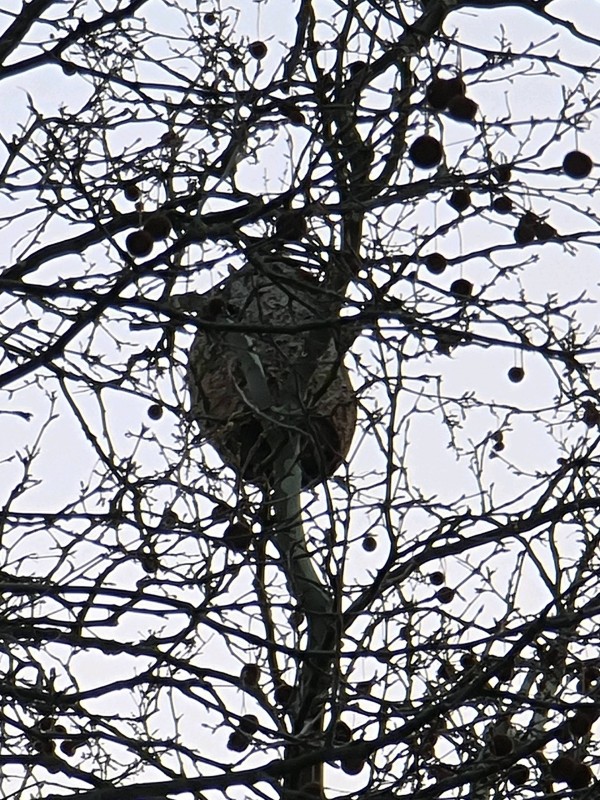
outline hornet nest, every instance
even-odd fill
[[[199,327],[189,353],[188,378],[191,397],[191,415],[199,424],[204,435],[220,454],[221,458],[245,480],[263,486],[272,484],[274,460],[293,434],[299,437],[299,456],[303,487],[310,487],[327,479],[347,457],[356,424],[356,398],[330,326],[319,326],[334,314],[331,295],[310,272],[280,261],[262,265],[247,265],[205,294],[182,295],[171,298],[176,308],[194,312],[199,319],[213,324]]]

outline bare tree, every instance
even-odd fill
[[[573,0],[272,1],[230,4],[185,0],[30,0],[0,13],[0,80],[5,112],[0,134],[0,218],[3,231],[1,405],[1,796],[107,800],[157,798],[486,798],[597,797],[599,781],[600,643],[597,628],[599,469],[597,187],[600,30],[592,12]]]

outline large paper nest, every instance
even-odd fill
[[[332,304],[326,290],[313,275],[294,266],[276,262],[262,267],[248,266],[231,276],[214,290],[194,298],[194,307],[199,317],[220,326],[200,328],[190,350],[188,376],[191,398],[191,413],[226,464],[234,468],[243,479],[255,484],[273,485],[273,469],[275,457],[292,441],[297,441],[304,488],[322,482],[336,470],[348,454],[356,423],[356,398],[330,326]],[[181,297],[178,307],[186,307],[185,299]]]

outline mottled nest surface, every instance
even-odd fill
[[[278,450],[288,442],[291,433],[300,437],[300,459],[304,487],[317,484],[331,475],[347,456],[356,424],[356,397],[329,326],[323,324],[333,315],[327,293],[315,276],[297,267],[277,262],[262,267],[248,266],[234,274],[214,290],[199,296],[185,295],[174,300],[179,307],[195,311],[200,319],[237,327],[232,331],[206,327],[200,328],[190,350],[188,375],[191,397],[191,413],[225,462],[249,482],[266,485],[273,483],[273,462]],[[268,387],[268,402],[257,402],[256,390],[249,386],[247,368],[249,353],[254,362],[258,359]],[[274,326],[285,330],[268,330]]]

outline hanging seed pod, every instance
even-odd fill
[[[441,254],[436,252],[426,255],[424,262],[426,267],[429,272],[436,275],[441,274],[444,272],[447,266],[447,259]]]
[[[249,688],[253,688],[257,686],[259,682],[261,670],[257,664],[245,664],[240,673],[240,678],[242,686]]]
[[[138,258],[147,257],[151,252],[154,245],[154,239],[150,234],[143,230],[137,230],[130,233],[126,238],[126,247],[131,256]]]
[[[362,548],[367,552],[373,552],[377,547],[377,541],[375,537],[371,536],[365,536],[362,542]]]
[[[340,762],[341,769],[347,774],[352,775],[356,775],[360,773],[363,769],[366,764],[365,759],[357,757],[355,758],[349,758],[344,760]]]
[[[567,784],[571,790],[575,790],[582,789],[586,787],[590,784],[594,777],[591,768],[587,765],[576,761],[571,774],[566,780]]]
[[[248,45],[248,51],[252,58],[257,60],[261,60],[265,58],[267,54],[268,50],[267,45],[262,41],[254,41]]]
[[[423,135],[414,140],[409,149],[409,157],[415,166],[419,168],[426,169],[434,167],[441,161],[443,154],[443,149],[441,143],[433,137],[428,135]]]
[[[463,122],[471,122],[474,120],[478,110],[478,105],[473,100],[461,95],[457,95],[451,99],[448,105],[448,113],[450,117],[456,121]]]
[[[499,184],[503,184],[507,183],[511,180],[512,174],[512,170],[510,164],[497,164],[493,169],[492,174],[493,176]]]
[[[236,730],[230,734],[227,744],[228,749],[235,752],[244,752],[249,746],[251,741],[249,737],[240,730]]]
[[[497,212],[501,214],[505,214],[511,212],[513,208],[513,204],[512,200],[508,197],[503,195],[494,199],[492,203],[492,208]]]
[[[154,241],[161,241],[167,238],[171,232],[172,228],[170,218],[165,214],[155,214],[148,219],[145,223],[143,229],[146,232],[151,236]]]
[[[457,211],[460,212],[464,212],[471,204],[471,195],[469,190],[465,188],[458,188],[453,191],[448,201],[449,205]]]
[[[234,551],[239,552],[244,552],[249,548],[252,541],[253,535],[249,526],[242,522],[235,522],[230,524],[223,534],[223,542]]]
[[[131,182],[126,184],[125,185],[123,191],[126,199],[131,202],[135,202],[140,199],[141,195],[141,191],[135,183]]]
[[[156,421],[160,419],[163,415],[163,407],[159,404],[152,404],[147,410],[148,417],[152,420]]]
[[[440,603],[445,604],[451,603],[455,596],[455,590],[447,586],[443,586],[436,592],[436,596]]]
[[[565,157],[563,161],[563,170],[566,175],[574,179],[581,179],[587,177],[591,172],[593,165],[592,159],[586,154],[580,151],[570,151]]]
[[[472,296],[473,288],[474,288],[472,283],[465,279],[462,278],[454,280],[450,287],[450,291],[459,298],[466,299]]]
[[[243,733],[249,736],[253,736],[257,732],[259,725],[258,719],[255,715],[251,714],[246,714],[241,717],[239,723],[238,729]]]
[[[293,692],[293,687],[283,682],[277,685],[274,690],[274,696],[275,702],[279,705],[283,707],[287,707],[292,700]]]
[[[509,782],[513,784],[513,786],[522,786],[529,780],[530,772],[529,768],[524,764],[514,764],[509,770],[507,776]]]
[[[541,241],[547,241],[557,236],[557,230],[553,226],[546,222],[542,220],[538,220],[534,226],[534,230],[536,238]]]
[[[536,227],[539,223],[537,216],[531,212],[525,212],[520,219],[514,233],[515,241],[519,244],[526,244],[532,242],[536,237]]]
[[[460,77],[456,77],[448,79],[439,78],[435,77],[428,85],[426,91],[426,98],[430,106],[437,110],[445,110],[448,106],[451,100],[458,95],[464,95],[465,91],[465,85],[463,81]]]
[[[342,746],[351,742],[352,740],[352,731],[348,724],[339,719],[335,724],[333,736],[333,742],[334,746]]]

